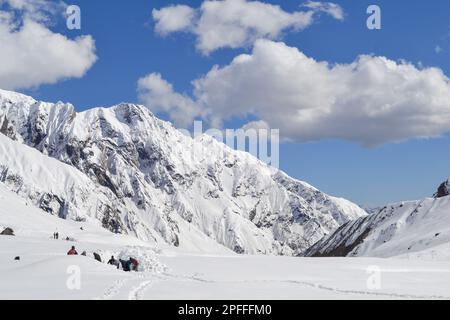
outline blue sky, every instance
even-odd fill
[[[108,106],[121,102],[138,102],[137,80],[153,72],[161,73],[168,82],[172,83],[176,91],[190,94],[192,90],[191,81],[205,74],[215,65],[223,66],[229,64],[234,57],[243,53],[251,53],[252,46],[234,49],[219,49],[206,56],[201,54],[195,47],[195,36],[187,33],[175,33],[163,38],[155,33],[151,12],[153,8],[160,8],[169,5],[167,1],[154,0],[114,1],[92,0],[74,0],[70,3],[79,5],[82,11],[82,27],[81,31],[67,30],[62,20],[51,27],[52,31],[61,33],[72,39],[77,36],[89,34],[94,38],[98,60],[81,79],[72,79],[21,91],[42,100],[72,102],[79,111],[96,106]],[[360,204],[379,205],[394,201],[416,199],[432,195],[439,183],[450,176],[446,165],[450,162],[449,135],[439,138],[418,140],[414,139],[399,143],[388,143],[368,148],[357,143],[333,139],[304,143],[284,143],[281,147],[280,158],[281,168],[292,176],[306,181],[326,192],[347,198]],[[307,56],[319,61],[328,61],[332,63],[352,63],[359,54],[383,56],[396,61],[401,59],[425,66],[439,67],[446,75],[450,76],[450,2],[444,0],[424,1],[391,0],[385,1],[336,1],[345,11],[345,18],[342,22],[323,15],[308,28],[300,32],[286,32],[281,40],[289,46],[297,48]],[[366,10],[369,4],[378,4],[382,10],[382,29],[373,31],[366,29]],[[264,1],[268,3],[278,4],[287,12],[297,11],[302,1]],[[197,8],[202,1],[172,1],[173,5],[183,3]],[[239,127],[243,119],[234,119],[226,122],[227,127]],[[435,52],[438,45],[443,52]],[[164,114],[159,115],[164,118],[169,118]]]

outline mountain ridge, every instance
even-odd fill
[[[438,191],[431,197],[420,200],[399,202],[387,205],[367,216],[345,223],[332,233],[326,236],[306,251],[304,255],[314,257],[355,256],[390,257],[405,254],[411,254],[450,244],[450,217],[448,213],[450,208],[450,197],[445,191],[448,184],[448,179],[438,187]]]
[[[189,245],[192,241],[196,247],[202,245],[190,238],[194,232],[199,238],[211,240],[238,253],[300,255],[313,244],[344,223],[367,214],[364,210],[347,200],[330,196],[304,182],[290,177],[282,171],[268,166],[247,153],[234,150],[206,135],[195,138],[185,136],[170,124],[157,118],[144,106],[124,103],[108,108],[96,108],[77,113],[72,104],[40,102],[28,96],[0,90],[0,132],[16,143],[23,144],[76,169],[90,180],[95,186],[94,190],[100,190],[108,200],[91,206],[80,219],[95,216],[104,226],[112,231],[132,234],[143,240],[162,241],[176,246]],[[69,206],[74,200],[69,199],[70,194],[64,194],[60,200],[53,203],[54,208],[48,212],[56,215],[63,210],[60,206]],[[70,219],[77,217],[69,211],[66,217]],[[9,161],[8,166],[13,169],[15,164]]]

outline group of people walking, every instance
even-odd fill
[[[75,248],[75,246],[72,246],[70,250],[68,251],[67,255],[78,255],[78,253]],[[87,255],[86,251],[84,251],[80,254],[83,256],[87,256]]]
[[[132,271],[137,271],[138,269],[139,263],[136,259],[131,257],[127,260],[121,260],[123,259],[116,260],[113,255],[110,260],[109,259],[108,264],[113,265],[117,267],[117,269],[120,269],[120,265],[122,268],[122,270],[127,272]]]
[[[139,262],[135,259],[136,258],[131,257],[127,260],[118,259],[117,261],[113,255],[110,260],[108,262],[109,265],[113,265],[114,266],[118,269],[122,268],[122,270],[127,272],[134,271],[138,271]],[[70,256],[73,255],[78,255],[78,253],[75,247],[76,246],[72,246],[70,250],[66,253]],[[96,253],[94,253],[94,257],[97,261],[102,262],[100,256]],[[86,251],[82,251],[84,252],[80,255],[86,256]]]

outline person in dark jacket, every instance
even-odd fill
[[[72,246],[70,250],[68,251],[67,255],[78,255],[78,253],[75,248],[75,246]]]
[[[114,256],[112,256],[110,260],[108,262],[109,265],[112,265],[117,267],[118,270],[119,268],[119,261],[114,258]]]
[[[122,266],[123,271],[129,272],[130,271],[137,271],[138,267],[139,264],[137,260],[131,257],[127,260],[125,260],[119,259],[120,263]]]
[[[119,259],[119,261],[122,267],[122,270],[127,272],[130,271],[128,261],[126,260]]]

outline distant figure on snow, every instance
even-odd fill
[[[97,253],[95,252],[92,254],[94,255],[94,259],[98,261],[98,262],[102,262],[101,256]]]
[[[119,258],[120,265],[121,264],[123,272],[124,271],[130,271],[128,261],[120,259]]]
[[[130,270],[137,271],[139,263],[138,262],[136,259],[130,257],[129,261],[130,265]]]
[[[81,255],[83,256],[87,256],[87,255],[86,251],[83,251]]]
[[[77,250],[76,252],[75,246],[72,246],[70,250],[68,251],[67,255],[78,255]]]
[[[136,259],[130,257],[129,260],[125,260],[119,259],[120,262],[122,266],[123,271],[129,272],[130,271],[137,271],[139,263],[138,262]]]
[[[117,267],[118,270],[120,265],[119,262],[119,261],[114,258],[114,256],[112,256],[110,260],[108,262],[109,265],[112,265]]]

